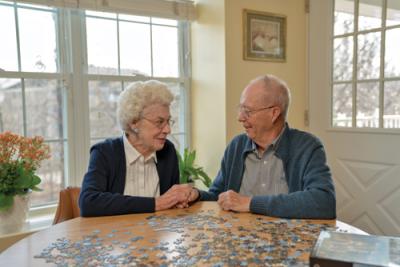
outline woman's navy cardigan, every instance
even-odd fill
[[[83,217],[95,216],[114,215],[151,212],[155,212],[155,198],[149,197],[127,196],[123,194],[125,186],[126,167],[125,150],[124,152],[123,137],[108,139],[91,147],[89,166],[83,180],[79,202],[80,210]],[[173,144],[167,140],[162,150],[156,152],[157,158],[157,162],[156,166],[160,183],[160,194],[164,193],[175,184],[179,184],[179,173],[178,162],[176,152]]]

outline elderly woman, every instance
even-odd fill
[[[96,216],[151,212],[170,208],[176,206],[183,207],[187,206],[187,198],[189,197],[191,188],[183,185],[179,186],[179,173],[177,157],[174,145],[166,138],[171,131],[172,123],[169,107],[173,100],[173,96],[165,84],[155,81],[135,82],[120,95],[117,113],[120,125],[124,133],[122,137],[106,140],[93,146],[91,150],[89,167],[83,181],[79,203],[82,216]]]

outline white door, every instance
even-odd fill
[[[400,25],[388,27],[384,34],[366,30],[365,34],[372,34],[367,36],[359,35],[345,34],[333,44],[333,24],[334,0],[311,0],[309,19],[309,88],[310,130],[323,140],[326,150],[329,163],[331,167],[336,188],[338,219],[351,224],[373,234],[394,235],[400,237],[400,125],[396,124],[400,122],[400,52],[393,50],[388,38],[396,34],[397,48],[400,40]],[[385,59],[379,59],[383,49],[378,49],[378,56],[361,52],[358,49],[368,43],[367,38],[378,35],[387,37],[384,46],[387,50]],[[368,2],[380,2],[380,0],[358,0],[354,6],[359,6],[357,12],[368,12]],[[348,51],[338,50],[333,54],[332,48],[341,42],[349,45]],[[389,78],[385,77],[386,70],[394,61],[397,65]],[[348,72],[343,76],[332,73],[332,69],[337,71],[341,68]],[[360,67],[364,56],[371,65]],[[337,0],[343,5],[349,4],[353,0]],[[365,21],[360,19],[358,27],[365,25]],[[400,8],[392,11],[399,16]],[[350,24],[352,28],[357,29],[357,23]],[[398,2],[387,0],[388,4]],[[363,101],[369,97],[371,102]],[[355,66],[353,62],[360,63]],[[394,25],[400,24],[395,21]]]

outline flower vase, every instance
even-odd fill
[[[26,221],[29,210],[30,204],[30,193],[23,195],[16,195],[14,198],[14,202],[11,208],[5,211],[0,211],[0,235],[4,235],[13,233],[20,232],[24,225]]]

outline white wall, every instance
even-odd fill
[[[192,47],[192,90],[191,94],[192,116],[192,148],[197,149],[197,162],[200,166],[204,166],[206,171],[213,179],[218,170],[221,157],[226,144],[226,124],[225,103],[226,99],[225,90],[225,43],[224,4],[224,0],[198,0],[197,3],[198,20],[192,24],[192,33],[191,37]]]
[[[239,102],[239,98],[242,91],[249,81],[260,75],[271,73],[285,80],[291,89],[292,95],[292,104],[289,113],[289,122],[292,127],[301,128],[305,127],[303,119],[306,106],[306,14],[304,10],[304,1],[300,0],[230,0],[226,2],[226,11],[225,15],[226,27],[226,105],[227,141],[242,131],[242,127],[237,121],[236,108]],[[286,62],[269,62],[251,61],[243,60],[243,36],[242,15],[243,9],[247,9],[285,15],[287,18],[287,27]]]
[[[304,112],[307,106],[306,81],[306,15],[303,0],[197,0],[196,4],[198,9],[198,20],[192,24],[192,73],[193,79],[192,90],[192,147],[198,150],[198,162],[212,177],[216,175],[225,146],[230,141],[232,137],[242,132],[242,126],[236,121],[237,113],[236,109],[241,92],[248,82],[257,76],[268,73],[274,74],[287,82],[292,92],[292,103],[289,115],[289,122],[292,127],[305,128],[304,119]],[[285,15],[287,19],[287,26],[286,63],[247,61],[243,60],[243,38],[242,15],[243,9],[248,9]]]

